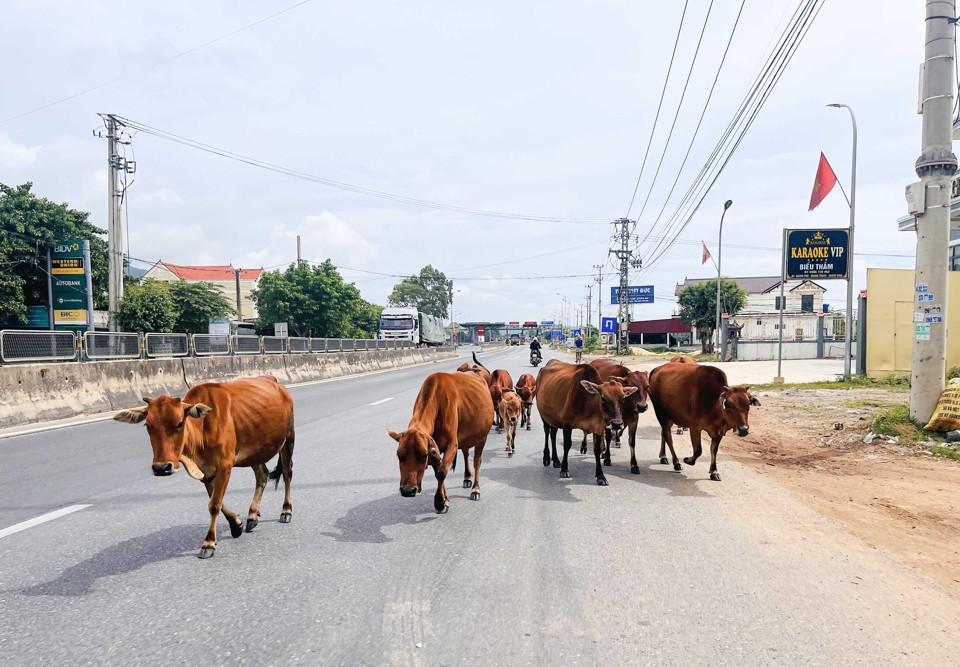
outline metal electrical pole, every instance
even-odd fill
[[[615,231],[613,237],[615,242],[619,241],[619,247],[612,248],[609,252],[619,259],[620,284],[618,298],[617,354],[623,353],[629,346],[629,277],[629,269],[641,267],[639,259],[634,258],[630,245],[632,221],[626,218],[621,218],[613,221]]]
[[[603,272],[604,264],[593,265],[593,267],[597,272],[596,280],[598,287],[598,335],[602,328],[602,315],[603,295],[602,288]]]
[[[733,204],[733,200],[727,200],[724,204],[721,216],[718,235],[717,279],[716,302],[716,319],[715,323],[716,345],[716,349],[718,356],[718,360],[723,361],[722,356],[721,344],[722,340],[721,331],[721,276],[722,254],[722,231],[724,218],[727,211]]]
[[[588,284],[584,286],[588,290],[586,309],[585,326],[586,331],[584,336],[586,340],[589,334],[590,321],[592,314],[592,284]]]
[[[946,328],[948,300],[948,252],[950,217],[950,202],[952,179],[957,170],[957,158],[952,149],[952,115],[955,92],[954,88],[956,35],[956,0],[926,0],[925,37],[925,57],[921,74],[920,105],[922,116],[922,151],[915,164],[916,172],[920,178],[926,202],[923,212],[916,216],[915,312],[925,321],[915,325],[912,355],[910,409],[912,418],[925,422],[930,418],[945,382]],[[940,306],[940,316],[926,317],[924,307],[929,305],[931,313],[936,305]]]
[[[109,329],[116,332],[119,328],[117,318],[119,303],[123,296],[123,234],[120,209],[122,193],[118,192],[118,174],[122,166],[122,159],[118,151],[118,124],[114,115],[107,113],[104,117],[107,132],[108,182],[108,210],[108,307]]]

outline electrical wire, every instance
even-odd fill
[[[535,215],[474,208],[408,196],[375,189],[315,175],[203,143],[120,116],[115,116],[117,122],[122,125],[156,137],[262,169],[342,190],[393,202],[439,210],[449,211],[484,217],[533,222],[564,224],[585,224],[589,225],[608,224],[605,219],[571,218]]]

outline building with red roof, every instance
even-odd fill
[[[258,317],[256,307],[251,297],[251,292],[256,286],[263,269],[238,269],[230,265],[218,265],[192,266],[175,264],[161,260],[148,270],[142,277],[165,281],[183,280],[189,282],[209,282],[219,288],[230,300],[239,311],[239,318],[243,320],[254,320]]]

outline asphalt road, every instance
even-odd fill
[[[149,443],[142,428],[109,421],[0,440],[0,662],[19,665],[97,664],[525,665],[529,664],[792,665],[958,664],[960,652],[960,605],[944,592],[794,500],[773,483],[721,455],[722,483],[708,481],[706,462],[677,474],[658,464],[653,415],[643,415],[640,475],[629,474],[629,449],[615,450],[607,488],[594,485],[592,455],[571,454],[571,480],[559,481],[556,469],[541,466],[542,429],[518,433],[518,456],[505,458],[503,436],[491,432],[482,473],[482,500],[473,503],[453,477],[450,514],[439,516],[431,510],[435,483],[428,472],[422,497],[400,498],[394,443],[383,431],[404,429],[421,379],[429,372],[454,368],[451,362],[294,388],[297,420],[293,524],[277,523],[283,493],[269,489],[263,503],[264,520],[254,533],[232,540],[223,519],[216,557],[203,562],[195,557],[206,529],[206,497],[202,485],[181,473],[166,479],[151,476]],[[241,469],[233,475],[227,504],[244,514],[253,486],[253,473]],[[525,366],[525,353],[515,349],[486,356],[489,367],[506,367],[516,378]],[[2,528],[75,504],[88,507],[5,536]]]

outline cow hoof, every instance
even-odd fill
[[[581,446],[580,450],[580,454],[583,455],[585,455],[587,450],[586,446]]]
[[[673,468],[674,472],[681,472],[682,470],[682,466],[678,463],[674,463]]]
[[[473,481],[469,479],[464,479],[462,483],[462,487],[465,488],[472,488],[473,486]]]
[[[527,424],[526,430],[530,431],[531,429],[532,428],[528,425]]]
[[[603,460],[603,465],[606,466],[611,466],[612,464],[613,463],[609,460],[605,460],[607,459]]]
[[[560,479],[569,479],[570,475],[568,471],[561,470],[560,475]]]
[[[231,523],[229,525],[232,538],[239,538],[243,534],[244,530],[242,525],[238,523],[235,525]]]
[[[608,486],[608,482],[605,477],[598,477],[596,481],[598,486]]]
[[[479,501],[480,499],[480,492],[478,491],[473,491],[470,495],[470,499],[473,501]]]
[[[718,472],[711,472],[710,475],[710,479],[713,481],[721,481],[721,479]]]
[[[561,468],[562,463],[558,460],[554,460],[553,463],[553,467],[556,468]]]
[[[544,458],[543,461],[543,466],[545,467],[549,467],[551,463],[550,459],[548,458]]]
[[[202,547],[198,555],[198,558],[203,559],[207,559],[212,558],[215,554],[215,547]]]
[[[292,522],[292,512],[282,512],[279,519],[279,522],[284,524]]]
[[[665,465],[669,463],[669,460],[665,457],[660,457],[660,459],[659,463]]]
[[[640,469],[638,465],[632,465],[631,468],[631,473],[634,474],[640,474]]]
[[[696,460],[690,457],[684,457],[683,462],[688,465],[690,466],[694,466],[696,462]]]
[[[511,451],[507,453],[508,457],[512,458],[513,454],[513,452]]]
[[[619,442],[614,442],[613,447],[616,448],[621,448],[621,443]]]
[[[254,519],[247,519],[246,523],[245,532],[250,533],[256,528],[258,524],[258,520]]]
[[[448,513],[449,509],[449,505],[445,504],[443,504],[443,505],[439,507],[435,507],[436,513],[439,514],[444,514]]]

